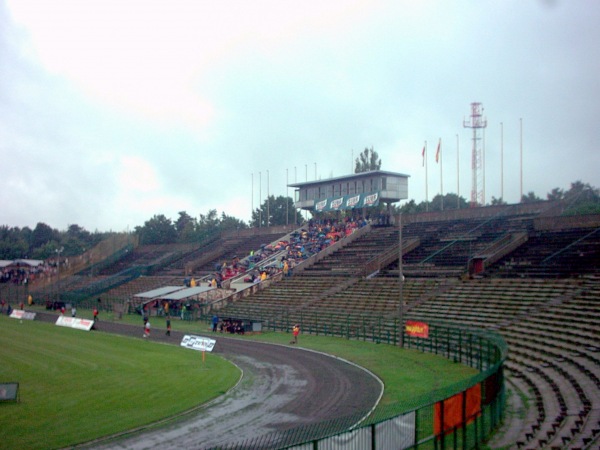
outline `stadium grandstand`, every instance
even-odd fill
[[[298,228],[283,226],[249,229],[212,236],[201,242],[183,245],[139,245],[129,238],[112,247],[102,260],[91,261],[82,258],[79,265],[21,287],[13,283],[1,283],[1,297],[13,302],[24,297],[23,288],[38,302],[76,304],[79,309],[97,307],[122,314],[136,313],[143,304],[150,306],[149,314],[163,315],[165,298],[158,296],[139,302],[140,294],[171,286],[182,289],[200,285],[215,288],[175,300],[170,306],[180,312],[185,305],[186,319],[208,321],[216,314],[270,330],[288,330],[297,322],[305,332],[380,340],[396,339],[401,321],[442,324],[498,332],[509,346],[504,368],[508,405],[518,412],[518,418],[506,418],[488,444],[492,448],[600,448],[600,215],[563,216],[559,202],[540,202],[410,214],[384,221],[350,220],[311,221]]]

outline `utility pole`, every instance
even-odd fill
[[[399,345],[402,349],[404,346],[404,309],[403,286],[404,283],[403,266],[402,262],[403,258],[402,225],[402,212],[399,212],[399,267],[399,294],[398,311],[399,333]]]

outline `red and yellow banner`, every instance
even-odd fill
[[[407,321],[405,330],[408,336],[425,338],[429,338],[429,327],[427,323],[414,321]]]

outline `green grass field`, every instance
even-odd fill
[[[222,394],[236,383],[241,374],[237,368],[218,356],[207,354],[203,364],[201,353],[180,347],[163,345],[138,339],[99,333],[89,333],[35,321],[19,321],[3,315],[0,319],[0,381],[20,383],[20,403],[0,403],[0,422],[2,429],[1,449],[40,449],[59,448],[141,426],[192,408]]]
[[[1,350],[0,381],[20,381],[21,403],[0,403],[0,420],[3,430],[2,448],[58,448],[90,440],[147,424],[192,408],[222,394],[239,380],[239,372],[234,366],[214,355],[208,353],[204,365],[198,352],[137,339],[98,333],[90,333],[58,327],[48,323],[15,320],[0,315],[0,346]],[[384,345],[329,337],[301,335],[299,346],[339,356],[367,368],[383,380],[386,389],[380,406],[399,404],[408,407],[416,400],[434,389],[447,387],[476,373],[473,369],[430,354]],[[208,335],[209,331],[207,324],[174,320],[173,330]],[[242,338],[282,344],[289,343],[290,333],[264,333]],[[139,316],[126,316],[123,321],[134,323],[142,325]]]

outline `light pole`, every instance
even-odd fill
[[[399,216],[398,220],[399,224],[399,278],[399,291],[398,289],[399,296],[398,309],[399,331],[399,345],[402,349],[404,346],[404,305],[403,288],[404,280],[402,258],[403,260],[402,225],[402,212],[399,212]]]
[[[259,170],[259,228],[263,227],[262,226],[262,179],[261,173]]]
[[[63,251],[64,251],[64,247],[62,246],[54,251],[57,253],[57,302],[60,302],[60,256]]]

